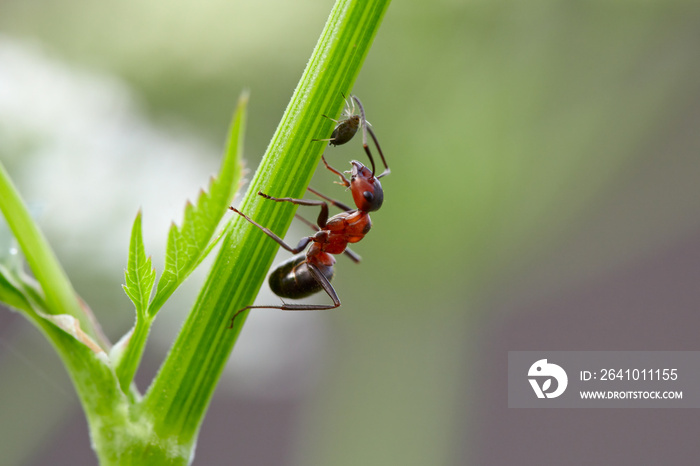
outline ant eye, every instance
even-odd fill
[[[372,193],[368,191],[364,191],[363,193],[363,197],[369,202],[372,202],[374,198],[374,197]]]

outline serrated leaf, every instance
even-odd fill
[[[155,295],[149,305],[149,300],[155,281],[155,273],[152,269],[150,258],[146,258],[141,235],[141,214],[138,215],[133,227],[125,289],[137,308],[137,318],[134,328],[120,341],[119,346],[111,356],[120,386],[126,394],[140,362],[152,321],[158,311],[169,297],[211,250],[213,246],[218,240],[211,240],[219,223],[236,191],[241,172],[240,154],[242,149],[242,138],[247,97],[243,95],[239,101],[239,105],[233,120],[227,148],[218,177],[211,179],[208,193],[201,190],[196,205],[188,201],[185,208],[183,226],[172,224],[169,232],[166,250],[166,258],[164,271],[159,281]]]
[[[155,296],[148,310],[149,316],[154,316],[168,298],[189,275],[211,249],[210,244],[218,226],[237,189],[242,170],[241,158],[247,99],[247,94],[242,94],[231,125],[227,147],[219,174],[211,179],[208,192],[201,190],[195,205],[190,202],[186,204],[182,225],[178,226],[173,223],[170,228],[166,250],[165,268],[159,280]]]
[[[132,229],[129,251],[128,264],[125,273],[125,283],[122,287],[126,293],[134,304],[136,310],[139,315],[143,315],[148,307],[149,301],[155,282],[155,269],[152,267],[151,258],[146,256],[143,242],[142,227],[142,214],[140,210],[135,219]]]

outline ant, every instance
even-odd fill
[[[313,139],[313,141],[328,141],[330,145],[336,146],[344,144],[352,139],[360,127],[362,128],[363,142],[363,147],[370,160],[372,168],[372,174],[375,174],[375,164],[367,143],[367,133],[369,133],[375,144],[386,169],[376,178],[380,178],[391,173],[380,146],[370,124],[366,119],[364,109],[359,99],[355,96],[351,94],[349,103],[343,94],[346,106],[341,116],[345,118],[339,121],[324,115],[324,117],[336,123],[336,125],[329,139]],[[359,115],[355,113],[355,102],[359,111]]]
[[[337,262],[333,256],[344,253],[357,263],[361,258],[347,248],[347,244],[359,242],[369,232],[371,225],[369,213],[378,210],[383,202],[383,190],[377,176],[360,162],[351,161],[350,181],[338,170],[331,167],[322,156],[323,161],[327,168],[341,178],[340,184],[350,188],[356,208],[354,209],[340,202],[329,198],[311,188],[307,189],[323,200],[276,198],[258,191],[258,195],[276,202],[289,202],[297,205],[310,206],[320,206],[321,210],[315,225],[307,220],[301,219],[317,232],[313,235],[302,238],[296,247],[290,246],[272,231],[262,226],[235,208],[228,208],[240,215],[275,241],[286,250],[296,255],[279,265],[270,275],[269,284],[272,291],[281,298],[299,299],[309,296],[323,289],[334,303],[329,305],[307,304],[257,305],[249,305],[237,311],[231,319],[230,329],[237,315],[246,310],[257,308],[265,308],[285,310],[324,310],[337,308],[342,304],[330,282],[334,275],[333,265]],[[328,203],[345,211],[330,218]],[[305,253],[301,253],[310,243],[311,245]]]

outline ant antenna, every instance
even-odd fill
[[[352,101],[356,103],[360,111],[360,122],[363,133],[363,147],[370,160],[372,168],[372,173],[374,176],[375,170],[375,165],[374,160],[367,143],[367,133],[369,133],[379,153],[385,168],[384,172],[383,172],[375,178],[380,178],[391,173],[375,134],[366,118],[364,108],[357,96],[351,95]],[[353,105],[353,113],[354,111],[354,103]]]

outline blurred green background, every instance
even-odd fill
[[[629,464],[687,464],[700,453],[692,413],[681,410],[507,410],[505,371],[508,350],[698,350],[700,261],[700,6],[694,1],[396,1],[390,7],[353,91],[361,98],[393,172],[383,182],[386,203],[373,217],[373,231],[354,249],[364,257],[359,267],[340,257],[335,285],[343,304],[338,311],[318,313],[262,311],[250,317],[203,427],[194,464],[296,465]],[[6,0],[0,4],[0,154],[82,295],[89,303],[114,341],[132,325],[133,312],[121,286],[131,223],[139,206],[144,208],[146,245],[159,272],[168,224],[216,169],[233,107],[242,88],[252,91],[245,147],[248,168],[255,170],[330,12],[332,2],[184,1],[61,2]],[[94,464],[84,420],[61,363],[37,332],[14,313],[0,314],[0,442],[4,465]],[[159,317],[138,381],[144,390],[193,301],[202,276],[194,275]],[[334,166],[364,155],[358,142],[326,151]],[[340,199],[346,194],[320,169],[312,185]],[[259,303],[277,302],[264,286]],[[291,241],[306,233],[302,225],[290,230]]]

